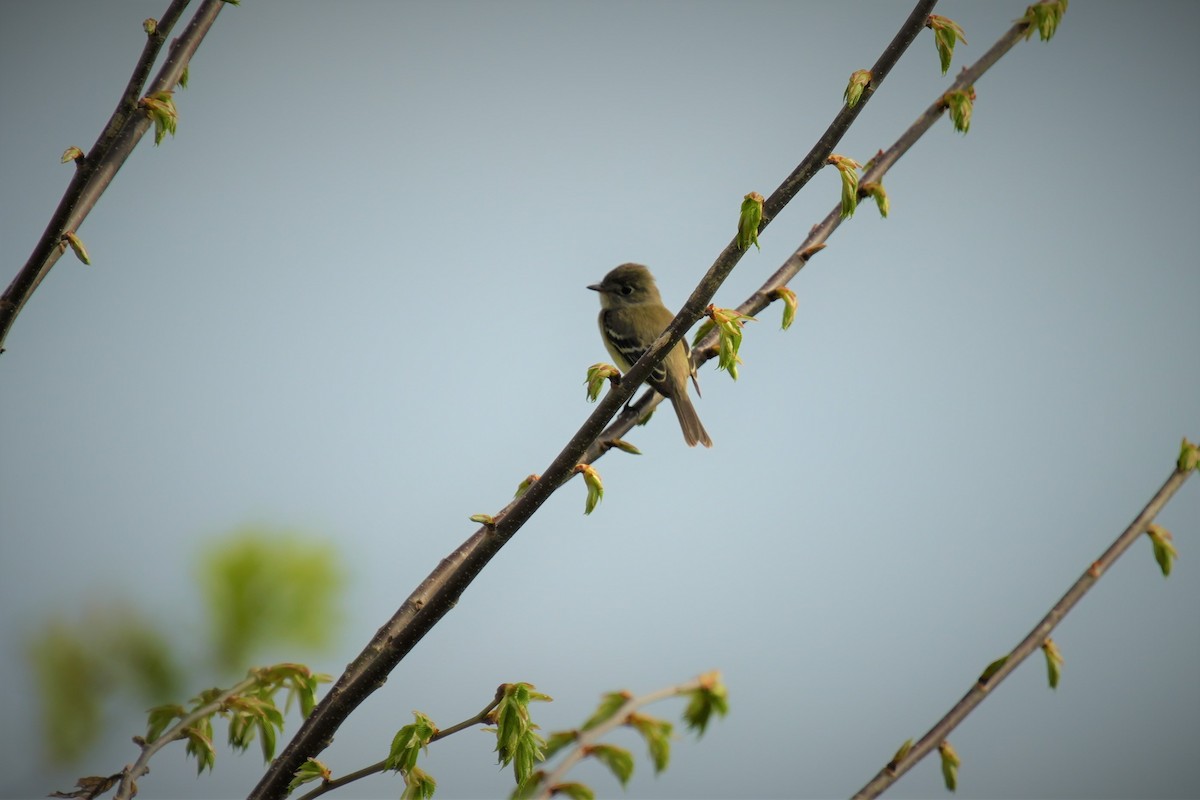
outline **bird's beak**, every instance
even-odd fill
[[[604,290],[600,284],[593,284],[586,287],[591,290],[599,292],[603,292]]]

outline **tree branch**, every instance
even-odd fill
[[[89,153],[77,165],[76,172],[48,225],[26,263],[0,297],[0,353],[16,317],[63,252],[61,245],[65,234],[78,229],[150,125],[150,118],[138,105],[144,83],[164,41],[190,0],[173,0],[153,34],[149,34],[141,56],[115,110]],[[168,57],[145,94],[171,89],[177,84],[186,66],[224,4],[223,0],[204,0],[181,36],[172,44]]]
[[[1178,465],[1160,489],[1130,525],[1113,543],[1083,574],[1020,643],[1008,655],[999,668],[980,677],[958,703],[937,723],[901,758],[887,765],[854,796],[854,800],[864,800],[878,796],[938,746],[995,688],[1029,656],[1042,646],[1051,632],[1109,568],[1147,528],[1161,510],[1194,471]]]
[[[639,385],[700,317],[703,309],[743,255],[732,238],[669,326],[617,385],[613,386],[536,482],[441,562],[416,589],[348,667],[249,795],[250,800],[277,800],[284,797],[293,772],[306,760],[324,750],[343,721],[363,700],[381,686],[395,666],[454,605],[476,576],[560,485],[564,483],[610,419],[631,398]],[[765,203],[763,226],[767,224],[817,171],[870,99],[870,90],[853,109],[843,108],[810,152]],[[920,0],[873,67],[873,88],[877,88],[922,28],[937,0]]]
[[[1023,20],[1016,23],[976,62],[963,70],[950,86],[931,104],[888,150],[880,152],[868,165],[860,180],[860,187],[872,182],[879,182],[890,169],[942,116],[946,109],[944,98],[947,93],[974,85],[1001,57],[1026,36],[1030,23]],[[818,223],[791,256],[748,298],[735,309],[741,314],[756,315],[772,303],[774,290],[786,286],[824,245],[843,220],[839,203]],[[635,426],[647,410],[662,400],[653,390],[647,390],[637,402],[624,411],[608,426],[580,460],[584,463],[591,463],[603,456],[607,449],[605,442],[621,438]],[[698,367],[718,354],[717,335],[714,329],[692,349],[693,362]],[[764,222],[776,213],[773,205],[783,186],[764,203]],[[825,164],[822,158],[816,165],[818,169]],[[874,79],[867,92],[874,89]],[[802,171],[798,167],[793,176]]]

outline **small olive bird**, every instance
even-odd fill
[[[646,267],[635,263],[625,263],[611,270],[601,282],[587,287],[600,293],[601,309],[598,320],[601,335],[606,348],[622,372],[627,372],[666,328],[675,316],[664,305],[652,275]],[[712,441],[702,425],[688,394],[687,380],[693,374],[688,345],[682,339],[654,369],[646,381],[656,391],[671,401],[687,444],[692,447],[699,443],[711,448]]]

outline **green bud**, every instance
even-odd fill
[[[887,766],[890,771],[894,772],[896,767],[909,753],[913,744],[913,739],[909,738],[904,742],[896,752],[892,759]]]
[[[757,237],[758,229],[761,223],[764,200],[763,196],[756,192],[750,192],[744,196],[739,218],[737,238],[737,245],[739,249],[745,251],[752,243],[757,249],[761,249]]]
[[[990,663],[981,674],[977,681],[984,683],[988,682],[1005,664],[1010,656],[1006,655]]]
[[[1059,682],[1060,674],[1064,660],[1054,641],[1048,637],[1043,643],[1042,648],[1047,664],[1049,688],[1056,689]]]
[[[72,249],[79,260],[86,265],[90,265],[90,258],[82,242],[74,231],[68,231],[63,234],[63,241]]]
[[[1152,524],[1147,527],[1146,532],[1152,543],[1154,556],[1164,577],[1169,577],[1174,560],[1178,558],[1178,553],[1174,547],[1172,534],[1164,528],[1156,524]]]
[[[575,473],[582,474],[587,488],[587,497],[585,503],[585,515],[592,513],[603,497],[603,488],[600,476],[593,466],[586,464],[577,464],[574,469]]]
[[[587,397],[590,403],[596,401],[606,381],[613,380],[619,380],[621,372],[614,366],[606,363],[597,363],[588,368],[585,382],[587,386]]]
[[[146,95],[139,101],[139,105],[144,108],[155,126],[155,144],[159,145],[167,133],[175,136],[178,118],[177,110],[173,101],[173,92],[169,90],[163,90]]]
[[[718,368],[727,370],[733,379],[737,380],[737,366],[741,361],[738,355],[742,339],[742,329],[746,321],[756,321],[753,317],[743,314],[731,309],[720,308],[710,304],[706,309],[706,313],[712,321],[718,331]]]
[[[535,482],[541,477],[537,474],[530,474],[519,484],[513,497],[521,497],[530,487]]]
[[[952,792],[956,790],[957,786],[957,770],[961,763],[959,756],[948,741],[943,741],[939,746],[939,752],[941,756],[941,763],[944,780],[947,789]]]
[[[950,114],[955,130],[965,134],[969,131],[974,101],[976,97],[973,87],[969,87],[965,90],[957,90],[946,93],[943,97]]]
[[[856,106],[867,86],[869,86],[873,77],[871,71],[863,69],[855,71],[851,76],[847,87],[844,93],[844,100],[849,109]]]
[[[781,329],[786,330],[792,325],[798,305],[798,301],[796,293],[788,287],[783,286],[775,288],[771,291],[769,296],[773,299],[783,300],[784,306],[782,317]]]
[[[857,201],[858,183],[859,179],[857,170],[861,168],[860,164],[852,159],[836,154],[832,154],[827,158],[827,163],[834,165],[838,170],[842,180],[841,207],[841,218],[850,218],[856,209]]]
[[[889,210],[889,202],[887,194],[882,184],[875,182],[868,182],[860,185],[860,190],[867,195],[871,197],[876,201],[878,209],[882,217],[887,218]]]
[[[1192,443],[1185,437],[1182,440],[1180,452],[1177,462],[1177,469],[1182,472],[1188,472],[1200,469],[1200,447]]]
[[[1028,24],[1023,37],[1028,40],[1036,28],[1042,41],[1046,41],[1053,37],[1068,6],[1068,0],[1057,0],[1057,2],[1035,4],[1028,7],[1024,16],[1021,21]]]

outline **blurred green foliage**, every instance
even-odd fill
[[[44,739],[48,755],[53,762],[64,763],[79,758],[101,733],[105,698],[120,689],[130,689],[144,702],[160,702],[180,690],[181,674],[165,639],[143,615],[131,607],[116,605],[93,609],[81,620],[73,622],[60,618],[50,619],[29,642],[28,655],[42,708]]]
[[[296,532],[245,527],[207,544],[199,559],[198,577],[212,640],[169,638],[159,625],[130,601],[92,606],[73,620],[58,614],[40,622],[37,632],[28,639],[26,651],[42,712],[44,747],[51,762],[65,763],[78,759],[104,733],[105,711],[115,694],[128,691],[136,697],[140,707],[181,700],[182,686],[211,681],[215,670],[223,677],[246,670],[264,647],[283,645],[309,653],[328,644],[338,623],[341,592],[345,581],[335,545]]]
[[[338,621],[337,600],[345,582],[334,545],[290,532],[243,528],[224,540],[213,543],[201,558],[200,579],[211,621],[213,652],[217,666],[224,672],[245,670],[254,649],[281,644],[316,650],[326,646]]]

